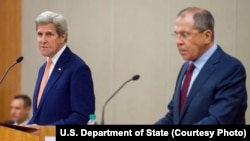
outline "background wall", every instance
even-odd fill
[[[139,80],[128,83],[107,105],[105,111],[105,124],[152,124],[166,113],[167,109],[166,107],[171,98],[178,72],[183,61],[176,48],[175,42],[171,35],[173,32],[173,27],[177,13],[182,9],[188,6],[200,6],[206,8],[211,11],[215,19],[215,35],[216,41],[225,51],[241,60],[245,66],[248,74],[250,69],[249,56],[250,48],[246,46],[250,38],[248,28],[250,24],[250,20],[247,13],[250,12],[250,0],[214,0],[213,2],[205,0],[102,0],[45,0],[41,1],[27,0],[23,0],[22,5],[22,53],[25,59],[22,65],[21,91],[32,96],[38,70],[40,66],[46,59],[40,55],[36,42],[36,37],[34,21],[37,15],[46,10],[50,10],[61,13],[68,19],[69,33],[69,40],[68,44],[72,50],[84,59],[91,66],[94,81],[96,100],[96,113],[98,121],[100,121],[103,105],[108,98],[127,80],[136,74],[140,74],[141,78]],[[247,123],[250,124],[250,111],[248,108],[247,115]],[[249,91],[250,80],[247,78],[247,86]]]
[[[21,77],[21,63],[14,66],[12,66],[16,61],[16,60],[21,54],[21,1],[17,1],[1,0],[0,3],[0,20],[1,18],[0,27],[0,32],[1,30],[0,39],[0,50],[1,48],[0,55],[0,77],[1,75],[0,82],[0,122],[5,120],[10,119],[10,103],[14,95],[20,94],[21,86],[20,87]],[[9,67],[10,69],[11,70],[7,71]],[[5,75],[6,77],[3,76]]]

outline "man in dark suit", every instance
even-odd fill
[[[29,120],[31,111],[31,102],[32,104],[30,97],[26,95],[22,94],[14,96],[11,102],[11,108],[10,112],[11,116],[11,120],[6,121],[4,122],[5,124],[18,125],[22,126],[27,124]]]
[[[35,87],[33,101],[33,115],[27,126],[35,127],[39,127],[39,125],[82,125],[86,124],[89,118],[89,114],[95,113],[95,99],[93,82],[90,68],[85,62],[85,61],[78,56],[72,52],[67,44],[68,32],[66,19],[60,14],[49,11],[45,11],[38,16],[35,21],[36,25],[37,36],[37,40],[40,52],[44,56],[48,58],[46,59],[52,61],[50,66],[49,73],[47,79],[47,83],[42,93],[38,92],[42,90],[41,83],[43,84],[42,79],[45,72],[45,67],[47,63],[44,63],[41,67],[38,74],[37,81]]]
[[[168,106],[168,111],[165,116],[158,120],[155,124],[186,124],[211,125],[220,124],[245,124],[245,115],[247,107],[246,75],[245,69],[242,63],[237,59],[225,53],[219,45],[214,42],[214,19],[212,15],[208,10],[197,7],[189,7],[181,10],[177,17],[174,28],[174,33],[178,50],[183,59],[186,61],[181,68],[177,80],[173,96]],[[183,93],[183,82],[186,76],[186,72],[189,64],[194,64],[194,69],[191,75],[191,81],[187,88],[187,94],[184,95],[183,106],[181,109],[181,93]]]

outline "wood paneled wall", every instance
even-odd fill
[[[20,0],[11,1],[9,0],[1,0],[0,3],[0,32],[1,30],[0,39],[0,75],[1,79],[7,69],[14,63],[19,56],[21,56],[21,5],[22,1]],[[10,118],[10,103],[13,96],[19,94],[21,85],[20,83],[21,81],[21,63],[17,63],[14,67],[10,69],[6,76],[3,80],[0,85],[0,122],[1,122]]]

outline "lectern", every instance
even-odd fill
[[[36,129],[25,127],[12,125],[0,124],[0,141],[45,141],[45,137],[47,136],[51,136],[55,137],[56,133],[56,127],[54,126],[41,126],[38,130]]]

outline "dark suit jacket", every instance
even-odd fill
[[[179,103],[180,91],[183,78],[186,70],[188,66],[188,62],[184,63],[179,73],[174,93],[172,99],[168,105],[168,113],[162,118],[155,123],[158,124],[201,124],[205,125],[214,124],[245,124],[245,114],[247,107],[246,75],[245,69],[240,61],[233,57],[227,54],[220,48],[219,46],[212,56],[208,60],[200,71],[190,90],[189,95],[186,102],[184,106],[182,115],[179,115]]]
[[[95,113],[95,100],[93,84],[91,73],[91,71],[87,64],[67,47],[59,58],[53,70],[45,88],[41,99],[39,107],[37,109],[37,100],[40,84],[44,71],[46,63],[42,65],[39,71],[37,80],[34,92],[33,103],[33,114],[32,118],[29,122],[29,124],[35,123],[41,125],[55,125],[78,124],[86,124],[88,120],[90,114]]]

